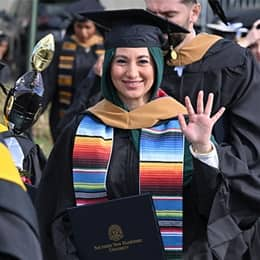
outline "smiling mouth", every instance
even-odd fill
[[[139,85],[143,83],[143,81],[141,80],[139,81],[123,81],[123,82],[126,86],[131,88],[135,88],[139,86],[141,86]]]

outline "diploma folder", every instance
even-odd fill
[[[80,260],[149,260],[166,260],[158,223],[151,195],[145,194],[116,199],[92,205],[86,205],[70,208],[68,210],[69,218],[71,222],[73,238]]]

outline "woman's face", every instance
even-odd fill
[[[95,34],[96,30],[96,28],[94,22],[87,20],[88,21],[79,22],[81,21],[76,21],[74,24],[74,31],[75,35],[80,42],[84,44],[85,43]]]
[[[130,110],[134,109],[145,104],[149,100],[150,92],[152,86],[154,82],[154,73],[155,75],[154,63],[150,54],[147,48],[117,48],[116,52],[111,65],[111,78],[119,96],[123,103],[127,105]]]

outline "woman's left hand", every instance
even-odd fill
[[[179,115],[178,117],[181,128],[185,136],[191,143],[194,151],[198,153],[207,153],[211,151],[212,147],[210,142],[210,138],[212,133],[213,126],[217,121],[223,114],[225,110],[225,107],[220,108],[217,113],[210,117],[212,110],[214,95],[212,92],[208,96],[207,102],[205,108],[203,100],[204,92],[200,90],[197,97],[197,111],[195,112],[189,97],[185,96],[185,105],[187,109],[189,120],[187,124],[185,120],[184,115]]]

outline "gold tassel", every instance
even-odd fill
[[[166,58],[166,62],[168,66],[174,66],[173,62],[177,59],[177,53],[174,49],[173,46],[170,46],[170,49],[167,54]]]

